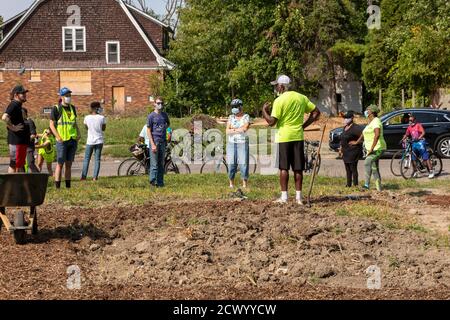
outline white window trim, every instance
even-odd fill
[[[106,60],[107,64],[120,64],[121,62],[121,56],[120,58],[121,53],[120,46],[120,42],[118,41],[107,41],[106,44]],[[118,57],[118,61],[117,63],[109,62],[109,56],[108,45],[110,44],[117,44]]]
[[[69,26],[63,26],[62,29],[62,46],[63,52],[86,52],[86,27],[84,26],[73,26],[67,27]],[[70,29],[73,30],[73,38],[72,40],[73,50],[65,50],[65,31],[66,29]],[[83,29],[83,42],[84,50],[76,50],[76,34],[75,30],[78,29]]]

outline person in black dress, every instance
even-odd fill
[[[343,132],[341,136],[341,143],[339,151],[340,154],[343,159],[345,165],[347,180],[346,187],[351,187],[353,181],[353,186],[358,186],[358,161],[362,155],[362,149],[361,145],[349,145],[349,142],[358,140],[362,133],[362,128],[354,123],[354,114],[351,110],[344,115],[344,128]]]

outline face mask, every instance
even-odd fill
[[[369,112],[367,109],[364,113],[365,118],[368,118],[369,116]]]
[[[231,113],[235,115],[238,114],[240,110],[238,109],[240,108],[232,108],[231,112],[233,112]]]
[[[163,103],[157,103],[156,105],[156,109],[159,110],[163,109]]]
[[[98,114],[99,114],[103,113],[103,107],[102,109],[101,107],[97,109],[96,112]]]
[[[64,103],[66,104],[70,104],[71,102],[71,97],[64,97]]]
[[[346,125],[346,126],[350,124],[350,122],[351,124],[353,119],[349,118],[348,119],[344,119],[344,125]]]

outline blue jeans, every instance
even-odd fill
[[[157,149],[154,153],[150,148],[150,166],[149,175],[150,183],[159,187],[164,187],[164,167],[166,148],[166,141],[161,141],[156,144]]]
[[[89,165],[92,155],[93,151],[94,153],[95,162],[93,178],[96,179],[98,178],[100,170],[101,156],[103,145],[104,144],[98,144],[96,145],[86,145],[85,155],[83,163],[82,175],[82,179],[86,179],[88,173]]]
[[[229,179],[234,180],[237,170],[239,164],[241,175],[241,179],[246,181],[249,177],[249,145],[248,141],[244,143],[233,143],[228,141],[227,146],[227,161],[229,168]]]

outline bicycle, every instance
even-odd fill
[[[408,179],[413,178],[416,172],[424,173],[428,171],[428,168],[424,160],[415,153],[412,147],[412,143],[411,139],[407,139],[405,143],[405,149],[402,155],[400,163],[400,169],[401,175],[404,179]],[[432,169],[434,172],[435,176],[439,176],[442,171],[442,159],[433,151],[429,149],[431,151],[429,160],[431,161]]]
[[[133,153],[134,157],[128,158],[123,161],[119,166],[118,171],[118,176],[132,176],[147,175],[149,174],[150,158],[149,153],[150,151],[147,145],[135,145],[130,148],[130,151]],[[175,144],[174,142],[171,142],[166,149],[164,164],[165,174],[178,174],[182,173],[191,174],[190,166],[181,159],[173,160],[171,155],[172,149]]]
[[[225,155],[223,155],[221,159],[217,159],[213,158],[203,161],[200,171],[201,174],[206,173],[206,167],[209,166],[214,166],[213,173],[215,174],[220,173],[227,174],[229,171],[229,169]],[[249,172],[254,173],[256,173],[257,165],[257,161],[255,157],[253,155],[249,154]]]
[[[314,168],[315,163],[317,162],[315,175],[316,174],[317,175],[320,169],[321,161],[321,157],[319,153],[318,155],[318,148],[321,142],[317,141],[305,141],[305,168],[304,172],[308,174],[312,173]]]

